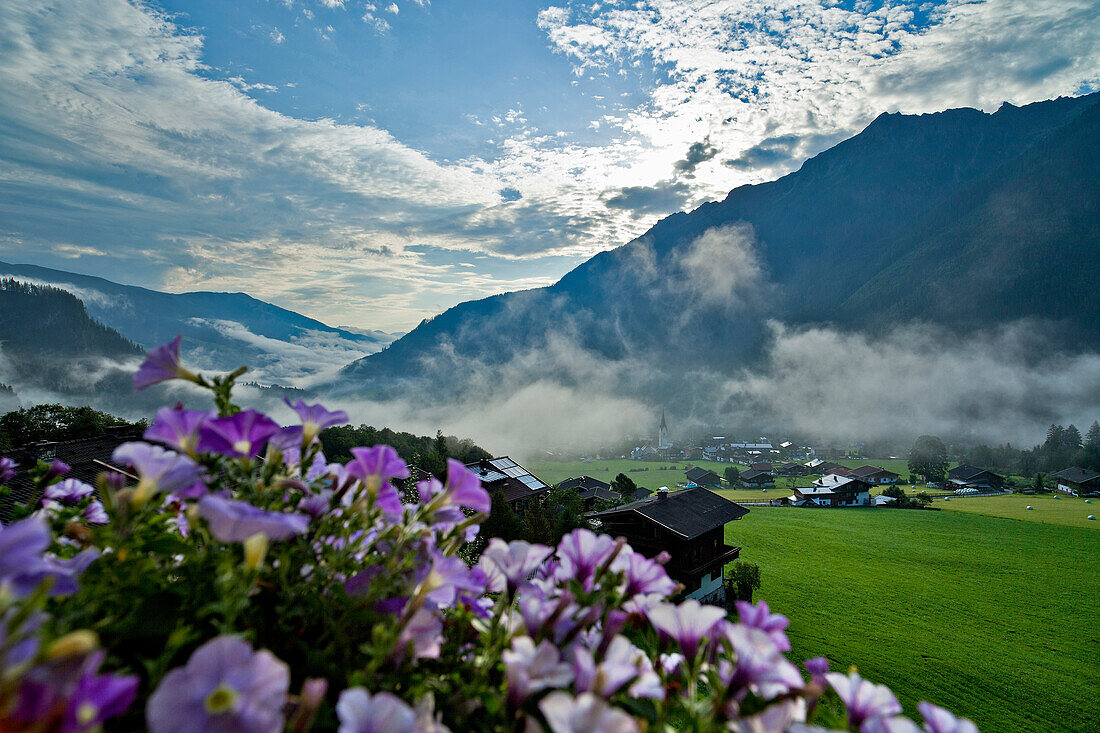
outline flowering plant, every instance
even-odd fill
[[[405,492],[397,488],[409,469],[389,446],[355,448],[348,464],[327,463],[317,438],[320,429],[347,421],[347,415],[303,402],[289,403],[301,420],[290,427],[232,403],[232,386],[242,370],[209,380],[180,366],[178,340],[154,350],[134,378],[137,387],[180,378],[213,390],[217,411],[162,408],[140,442],[122,444],[113,455],[122,472],[101,475],[95,488],[64,476],[68,467],[42,465],[33,471],[43,502],[0,531],[0,730],[77,731],[147,728],[153,731],[469,731],[811,731],[816,730],[917,731],[891,691],[850,674],[831,673],[824,659],[807,660],[804,675],[788,658],[787,619],[762,604],[739,603],[736,622],[720,608],[674,599],[680,588],[663,570],[664,557],[646,558],[613,537],[576,529],[555,547],[493,539],[473,543],[491,502],[476,476],[452,460],[443,481],[432,478]],[[975,731],[974,725],[932,705],[921,704],[925,732]],[[0,459],[0,483],[10,478],[13,465]]]

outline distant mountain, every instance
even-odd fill
[[[346,392],[377,396],[481,391],[491,395],[495,384],[545,379],[581,381],[612,371],[619,391],[660,401],[681,396],[697,371],[731,371],[754,363],[766,347],[770,318],[789,325],[830,324],[874,334],[908,321],[928,322],[960,334],[1014,320],[1034,318],[1073,349],[1100,349],[1100,298],[1096,298],[1095,273],[1100,272],[1100,93],[1015,107],[1006,103],[993,115],[967,108],[922,115],[883,114],[856,136],[812,158],[797,171],[772,182],[735,188],[724,200],[665,218],[634,242],[591,258],[551,286],[463,303],[422,324],[383,351],[355,362],[341,372],[337,386]]]
[[[203,368],[225,370],[248,364],[257,380],[270,383],[294,384],[320,373],[330,373],[350,361],[379,350],[395,338],[385,333],[334,328],[318,321],[240,293],[198,292],[172,294],[116,283],[100,278],[37,266],[0,263],[0,276],[11,276],[29,282],[48,284],[71,292],[83,301],[89,315],[146,349],[183,334],[185,358]]]

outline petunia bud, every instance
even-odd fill
[[[51,660],[56,659],[86,655],[99,647],[99,639],[95,632],[84,629],[71,632],[53,642],[46,651],[46,658]]]
[[[245,540],[243,544],[246,568],[251,571],[255,571],[263,564],[269,544],[269,538],[264,533],[256,533]]]

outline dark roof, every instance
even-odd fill
[[[856,477],[860,477],[865,478],[872,475],[881,474],[887,474],[897,476],[898,474],[880,467],[872,465],[864,465],[851,470],[851,474]]]
[[[696,487],[666,494],[662,500],[660,492],[640,501],[588,515],[604,519],[631,514],[639,516],[689,540],[744,516],[749,510],[704,488]]]
[[[825,462],[814,467],[814,471],[819,471],[823,474],[832,473],[836,473],[841,470],[847,471],[850,470],[840,464],[833,462]]]
[[[95,487],[99,473],[112,470],[120,470],[111,466],[111,457],[115,449],[124,442],[139,439],[138,433],[131,430],[117,431],[107,435],[66,441],[37,443],[24,446],[8,455],[17,463],[17,474],[7,483],[12,491],[11,495],[0,500],[0,521],[9,521],[12,503],[34,503],[37,499],[36,492],[27,471],[35,466],[40,459],[47,462],[59,460],[70,466],[70,471],[64,477],[77,479]]]
[[[767,462],[754,462],[750,464],[750,468],[754,470],[761,471],[770,472],[772,469],[772,465]]]
[[[753,481],[762,478],[771,478],[770,472],[761,470],[750,469],[740,473],[740,479],[744,481]]]
[[[1074,466],[1049,475],[1053,478],[1061,479],[1069,482],[1080,484],[1100,480],[1100,473]]]
[[[966,464],[962,464],[948,471],[947,475],[949,479],[970,480],[984,473],[996,476],[993,472]]]
[[[705,481],[716,481],[720,483],[721,479],[715,472],[699,467],[692,467],[686,471],[686,477],[691,481],[698,483]]]
[[[559,483],[557,488],[566,489],[575,488],[579,490],[590,489],[597,489],[610,490],[611,486],[610,483],[604,482],[586,475],[575,478],[569,478]]]
[[[528,470],[506,456],[489,459],[483,459],[475,463],[467,464],[468,469],[477,474],[486,490],[490,492],[500,490],[505,500],[510,503],[547,492],[551,487],[533,475]]]

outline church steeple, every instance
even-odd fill
[[[671,445],[668,439],[668,431],[664,411],[662,407],[661,419],[659,427],[658,438],[658,449],[665,449],[671,447]]]

